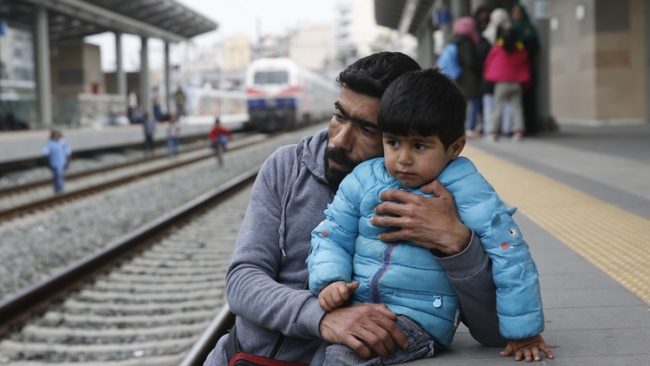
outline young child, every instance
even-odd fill
[[[493,275],[497,290],[497,303],[500,331],[505,338],[516,340],[537,336],[544,330],[544,322],[537,270],[517,225],[511,218],[516,209],[506,207],[491,186],[468,159],[459,156],[466,142],[464,127],[466,104],[465,97],[452,80],[433,68],[405,74],[392,83],[382,98],[378,116],[378,126],[383,131],[384,157],[360,163],[342,182],[333,202],[325,212],[326,218],[312,233],[312,247],[307,261],[309,270],[309,289],[318,296],[321,307],[329,312],[343,305],[350,299],[354,303],[383,303],[398,316],[397,323],[407,336],[409,347],[370,361],[363,359],[347,346],[331,344],[324,353],[316,356],[312,364],[342,365],[340,357],[362,364],[392,364],[433,356],[440,348],[449,347],[461,318],[458,298],[434,252],[409,242],[383,243],[377,237],[384,229],[370,224],[382,190],[399,189],[423,195],[420,187],[437,179],[454,195],[461,220],[479,236],[493,263]]]
[[[218,117],[215,120],[214,125],[209,134],[209,138],[211,141],[211,146],[213,149],[218,160],[219,166],[223,166],[223,160],[222,155],[224,151],[226,151],[227,142],[232,139],[232,131],[229,129],[222,126]]]
[[[71,150],[67,143],[59,130],[52,130],[50,138],[42,150],[42,155],[49,157],[49,166],[53,173],[53,178],[54,192],[59,193],[64,189],[64,174],[71,154]]]
[[[487,141],[494,141],[498,138],[503,109],[506,103],[510,103],[513,120],[513,140],[518,142],[522,139],[525,129],[522,99],[523,95],[523,89],[529,87],[531,81],[529,57],[523,45],[518,39],[517,35],[513,29],[505,28],[496,44],[487,55],[484,66],[484,79],[495,83],[494,90],[495,109],[490,117],[490,130],[486,137]]]
[[[167,130],[168,136],[168,155],[173,156],[177,155],[179,151],[179,146],[180,133],[181,129],[179,124],[177,115],[171,115],[169,123]]]

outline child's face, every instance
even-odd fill
[[[450,162],[458,157],[465,144],[465,137],[460,138],[445,149],[438,136],[422,136],[415,134],[404,136],[400,136],[384,133],[383,138],[385,163],[388,173],[399,181],[404,186],[415,188],[422,186],[434,180]]]

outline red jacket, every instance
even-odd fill
[[[484,77],[487,81],[494,82],[516,82],[524,84],[524,87],[528,87],[531,81],[530,70],[530,61],[526,51],[517,48],[509,53],[504,50],[502,46],[493,46],[487,56],[484,67]]]
[[[232,140],[232,133],[229,129],[222,127],[224,126],[221,126],[217,127],[213,127],[209,133],[209,137],[212,142],[216,142],[219,137],[220,136],[224,134],[228,135],[228,140]]]

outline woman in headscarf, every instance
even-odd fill
[[[476,125],[478,110],[480,103],[481,92],[480,87],[482,73],[476,48],[479,38],[474,19],[471,17],[461,17],[454,22],[453,27],[453,35],[451,42],[456,44],[458,49],[458,61],[462,71],[456,82],[459,87],[463,92],[468,102],[469,110],[467,114],[466,131],[466,137],[471,138],[476,136],[474,129]]]
[[[494,109],[494,83],[486,80],[483,76],[484,64],[487,56],[491,49],[496,43],[498,37],[501,30],[511,26],[509,15],[505,9],[498,8],[492,11],[487,27],[482,33],[477,47],[480,66],[482,71],[482,84],[481,82],[483,130],[486,135],[491,130],[490,125],[490,116],[492,116]],[[511,119],[510,105],[506,102],[502,113],[501,128],[501,132],[505,134],[510,133]]]
[[[529,17],[525,7],[520,3],[515,3],[511,9],[512,25],[513,29],[516,33],[519,39],[523,44],[528,54],[531,66],[531,87],[524,91],[523,100],[524,115],[526,130],[526,134],[535,134],[537,131],[536,116],[536,64],[535,60],[540,46],[537,32]]]

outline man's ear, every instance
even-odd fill
[[[464,148],[465,144],[466,144],[466,140],[465,136],[462,136],[459,138],[450,145],[448,149],[452,150],[451,151],[451,159],[454,160],[458,157]]]

